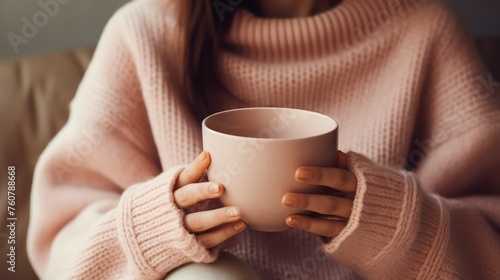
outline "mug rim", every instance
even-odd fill
[[[206,130],[218,135],[232,138],[241,139],[257,139],[260,141],[267,141],[271,142],[278,141],[288,141],[309,139],[322,136],[339,130],[339,126],[338,122],[334,119],[324,114],[318,112],[302,109],[282,107],[244,107],[246,108],[241,108],[225,110],[212,114],[204,118],[202,122],[202,130]],[[324,118],[333,123],[333,127],[322,133],[310,136],[298,137],[271,138],[253,137],[230,134],[218,131],[211,128],[206,125],[207,121],[211,118],[218,116],[218,115],[230,113],[238,111],[243,111],[266,110],[278,110],[300,111],[308,114],[315,115],[319,117]]]

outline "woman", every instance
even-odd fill
[[[480,62],[471,42],[453,15],[439,3],[413,0],[329,0],[216,1],[137,0],[123,7],[108,23],[92,61],[72,103],[69,121],[42,154],[35,172],[29,240],[30,259],[41,278],[162,279],[193,271],[230,273],[231,267],[245,268],[234,272],[266,279],[352,279],[360,277],[379,279],[496,279],[500,278],[498,230],[500,226],[500,153],[496,143],[500,140],[498,90]],[[221,184],[200,180],[210,163],[210,155],[202,150],[199,122],[204,116],[221,110],[254,106],[297,107],[329,115],[341,124],[339,147],[349,153],[339,153],[340,163],[337,168],[300,167],[295,175],[298,181],[328,186],[352,194],[352,198],[290,194],[283,196],[282,206],[341,216],[345,221],[331,221],[292,214],[285,222],[293,229],[279,234],[251,231],[240,219],[240,210],[234,206],[219,207],[215,201],[225,190]],[[234,244],[224,242],[235,235]],[[220,250],[227,252],[216,262]]]

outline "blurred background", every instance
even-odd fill
[[[0,279],[37,279],[27,259],[25,242],[29,218],[29,201],[33,169],[41,152],[67,120],[69,103],[73,96],[92,56],[94,48],[106,23],[112,14],[129,0],[0,0],[0,187]],[[479,50],[491,72],[490,78],[496,76],[500,81],[500,0],[448,0],[453,8],[461,15],[475,39]],[[16,215],[17,219],[16,236],[16,273],[7,271],[8,238],[9,234],[6,222],[8,217],[6,191],[7,181],[6,170],[9,165],[16,165]],[[498,84],[486,80],[488,88]]]
[[[90,47],[96,44],[106,22],[116,9],[130,0],[107,0],[103,1],[93,0],[0,0],[0,59],[5,58],[28,55],[39,54],[69,49],[77,47]],[[25,24],[23,18],[28,19],[32,24],[35,19],[40,27],[34,26],[37,30],[32,38],[26,38],[30,41],[25,44],[21,43],[18,47],[18,50],[12,46],[9,36],[11,32],[22,36],[22,29]],[[48,4],[49,2],[56,3],[56,8]],[[45,11],[44,6],[50,11],[55,11],[48,13]],[[48,16],[43,16],[40,12],[42,12]],[[47,6],[40,4],[44,2]]]
[[[0,59],[19,56],[45,53],[69,49],[77,47],[90,47],[95,45],[105,24],[114,11],[129,0],[108,0],[104,1],[90,0],[51,0],[58,3],[59,11],[53,15],[49,15],[46,20],[39,13],[38,18],[40,25],[46,22],[27,43],[20,43],[16,50],[12,45],[7,35],[12,32],[20,35],[24,24],[23,17],[31,21],[37,12],[44,11],[39,2],[48,3],[50,0],[0,0]],[[468,25],[472,33],[477,36],[500,36],[500,0],[448,0],[464,19]]]

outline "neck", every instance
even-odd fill
[[[260,17],[275,18],[284,18],[305,17],[323,12],[332,8],[341,2],[340,0],[260,0],[256,1],[249,1],[248,8],[255,14]]]

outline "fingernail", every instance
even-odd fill
[[[299,220],[297,218],[293,217],[288,217],[286,221],[287,224],[292,227],[295,227],[299,225]]]
[[[226,214],[227,214],[228,217],[235,217],[240,215],[240,212],[238,208],[234,207],[228,209]]]
[[[284,199],[283,203],[285,206],[289,206],[291,207],[296,206],[298,201],[297,198],[291,195],[286,195]]]
[[[217,194],[215,193],[219,193],[220,189],[220,185],[216,184],[213,184],[209,186],[209,189],[210,193]]]
[[[246,227],[246,224],[244,222],[240,221],[241,222],[237,222],[236,225],[235,223],[233,227],[235,231],[237,231],[241,230]]]
[[[298,169],[296,175],[297,179],[304,180],[308,180],[311,176],[311,175],[310,171],[309,171],[305,169]]]
[[[204,150],[198,157],[198,159],[201,163],[202,162],[205,160],[206,156],[206,154]]]

